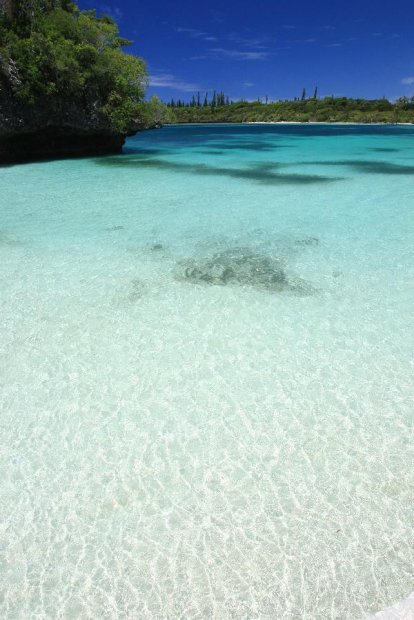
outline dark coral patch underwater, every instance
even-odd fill
[[[314,165],[323,166],[344,167],[348,167],[357,172],[362,173],[384,174],[393,175],[414,175],[414,166],[412,165],[398,164],[385,161],[375,160],[329,160],[325,161],[321,160],[316,160],[314,161],[301,161],[299,165]]]
[[[241,140],[237,141],[233,140],[223,142],[213,142],[207,145],[208,147],[221,149],[224,150],[241,150],[269,152],[277,149],[286,148],[291,148],[295,145],[279,143],[281,144],[271,143],[263,141],[245,141]]]
[[[2,230],[0,230],[0,246],[19,246],[23,245],[21,241],[17,239],[13,236],[10,236],[9,234]]]
[[[359,172],[367,172],[377,174],[400,175],[410,175],[414,174],[414,166],[410,165],[397,164],[388,162],[376,161],[360,161],[359,160],[350,162],[350,165]]]
[[[113,167],[136,168],[136,169],[149,168],[168,171],[208,176],[224,176],[231,178],[249,180],[270,185],[282,185],[286,184],[299,185],[307,185],[321,183],[329,183],[334,181],[341,180],[341,177],[294,173],[281,173],[273,171],[277,167],[277,163],[272,163],[254,164],[254,166],[241,168],[223,167],[218,167],[205,164],[194,164],[182,162],[174,162],[158,158],[121,155],[122,156],[101,158],[96,160],[97,165]]]
[[[376,152],[380,152],[389,153],[394,152],[398,152],[402,149],[387,147],[373,147],[368,150],[370,150]]]
[[[201,285],[214,286],[247,286],[274,293],[286,291],[299,295],[309,295],[314,293],[315,289],[308,283],[300,279],[287,274],[284,261],[279,258],[264,254],[247,247],[240,247],[236,246],[212,254],[212,255],[186,259],[178,263],[175,276],[177,280]]]

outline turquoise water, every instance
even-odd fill
[[[414,128],[404,127],[222,125],[169,127],[129,139],[125,156],[16,165],[0,168],[0,371],[1,391],[0,618],[49,618],[358,619],[410,594],[414,582],[413,335],[414,249]]]

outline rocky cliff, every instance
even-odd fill
[[[126,136],[114,132],[105,116],[99,112],[100,98],[91,91],[84,93],[83,97],[76,100],[65,101],[47,96],[34,105],[23,103],[13,92],[19,77],[12,62],[0,58],[1,65],[0,80],[0,163],[62,157],[96,155],[121,152]],[[137,122],[131,134],[143,127]]]

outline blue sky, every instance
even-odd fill
[[[271,99],[300,97],[303,86],[311,93],[317,84],[321,96],[333,94],[376,98],[384,96],[394,99],[401,95],[414,95],[414,0],[395,0],[390,2],[354,0],[307,1],[303,0],[235,0],[198,2],[194,0],[142,0],[138,2],[131,0],[80,0],[81,8],[95,7],[116,19],[124,36],[135,41],[129,52],[142,56],[147,60],[151,81],[149,94],[155,93],[164,100],[175,98],[189,99],[194,92],[222,90],[232,98],[254,99],[267,96]]]

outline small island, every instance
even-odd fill
[[[122,49],[131,42],[119,36],[118,27],[112,19],[106,16],[97,17],[95,11],[82,11],[71,0],[35,0],[29,4],[18,0],[0,0],[0,162],[7,162],[70,156],[95,155],[120,152],[126,137],[142,129],[157,126],[163,122],[163,107],[155,96],[148,102],[144,101],[148,78],[145,62],[140,58],[126,54]]]

